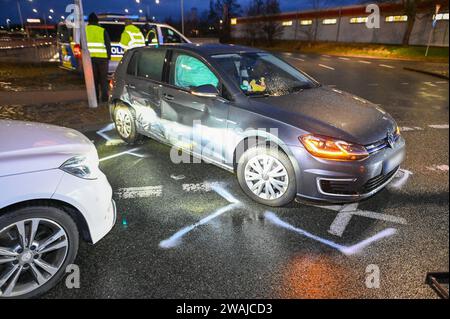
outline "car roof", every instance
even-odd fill
[[[265,52],[259,49],[243,46],[230,44],[208,43],[181,43],[179,44],[169,44],[161,45],[161,47],[182,49],[196,53],[202,55],[208,55],[206,56],[221,54],[244,53],[248,53]]]

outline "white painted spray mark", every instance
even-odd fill
[[[426,168],[431,171],[439,171],[448,172],[449,170],[449,166],[447,165],[433,165],[431,166],[427,166]]]
[[[351,59],[344,57],[339,57],[340,60],[348,61]]]
[[[140,150],[140,147],[139,147],[137,148],[136,148],[111,155],[100,159],[99,161],[101,162],[114,158],[121,156],[126,155],[126,154],[140,157],[144,157],[146,156],[139,154],[133,152]]]
[[[409,83],[407,82],[402,82],[401,85],[409,85]]]
[[[370,64],[373,62],[368,61],[360,60],[357,62],[361,63],[366,64]]]
[[[438,84],[446,84],[449,82],[447,81],[438,81],[434,83]]]
[[[405,169],[399,169],[399,170],[396,174],[393,180],[389,183],[387,187],[390,188],[397,189],[401,189],[406,183],[411,175],[413,175],[414,174],[410,171]]]
[[[226,206],[220,208],[213,213],[207,216],[196,223],[183,228],[167,239],[164,240],[159,243],[159,247],[165,249],[172,248],[178,245],[181,241],[182,237],[196,228],[207,223],[216,218],[231,210],[240,206],[241,204],[237,199],[226,190],[220,186],[216,183],[212,188],[221,196],[230,202],[230,204]]]
[[[400,127],[400,131],[404,132],[411,131],[420,131],[424,129],[420,127],[415,126],[417,127],[409,127],[403,126],[405,127]]]
[[[108,141],[113,140],[104,132],[107,132],[113,130],[115,128],[115,124],[113,123],[111,123],[109,124],[100,130],[96,132],[97,134],[103,138]]]
[[[438,129],[449,129],[449,124],[438,124],[434,125],[427,125],[431,128]]]
[[[337,86],[333,84],[329,85],[328,86],[328,87],[333,88],[334,88]]]
[[[425,84],[432,87],[436,87],[436,85],[431,82],[422,82]]]
[[[118,198],[123,199],[145,198],[152,197],[161,197],[162,195],[162,191],[163,187],[161,185],[157,186],[152,186],[136,187],[122,188],[118,189],[115,193]]]
[[[265,212],[264,217],[270,222],[280,227],[290,230],[306,237],[317,241],[332,248],[336,249],[346,255],[352,255],[360,251],[372,243],[377,241],[383,238],[391,236],[396,233],[396,229],[392,228],[389,228],[382,231],[373,236],[366,239],[354,245],[350,246],[344,246],[318,236],[312,234],[302,229],[296,227],[282,220],[272,212]]]
[[[107,146],[115,146],[124,145],[126,144],[123,140],[119,139],[110,139],[112,140],[108,140],[105,144]]]
[[[176,175],[172,174],[170,177],[175,180],[181,180],[185,178],[185,175]]]
[[[396,68],[394,67],[389,65],[383,64],[378,65],[381,67],[392,69]]]
[[[322,57],[328,58],[332,57],[331,56],[323,54]]]
[[[336,70],[334,68],[323,64],[318,64],[319,66],[327,69],[334,70]]]

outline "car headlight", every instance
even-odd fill
[[[65,162],[61,165],[60,169],[70,174],[80,178],[93,180],[98,178],[98,174],[99,170],[98,165],[98,159],[87,156],[76,156],[71,158]]]
[[[370,156],[364,146],[343,141],[327,137],[315,135],[304,135],[299,138],[303,145],[304,145],[308,152],[317,157],[322,158],[333,160],[351,161],[356,160],[360,160]]]

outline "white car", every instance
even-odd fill
[[[11,297],[35,297],[49,290],[64,276],[67,266],[74,262],[78,248],[79,238],[94,244],[107,234],[113,227],[116,217],[115,203],[112,199],[112,190],[105,176],[98,168],[99,160],[95,147],[88,138],[75,130],[51,125],[27,122],[0,120],[0,298]]]

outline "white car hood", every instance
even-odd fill
[[[28,122],[4,120],[0,120],[0,176],[11,175],[53,169],[60,167],[65,161],[74,156],[94,152],[96,153],[95,147],[86,136],[75,130],[47,124]]]

